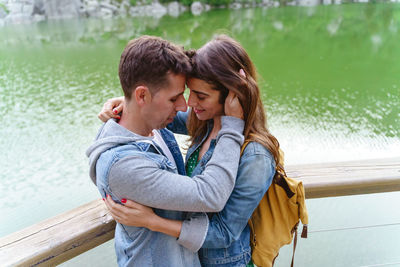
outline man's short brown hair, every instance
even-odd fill
[[[158,37],[150,36],[141,36],[141,37],[131,40],[125,48],[121,56],[119,67],[119,75],[120,81],[125,97],[129,100],[134,89],[140,85],[148,86],[152,94],[154,94],[164,86],[164,87],[168,86],[167,73],[181,74],[185,75],[191,71],[191,65],[189,59],[184,52],[183,47],[180,47]]]

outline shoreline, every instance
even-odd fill
[[[375,3],[374,0],[203,0],[199,1],[187,0],[176,1],[162,0],[75,0],[71,1],[65,0],[58,0],[54,1],[46,0],[0,0],[0,26],[12,24],[28,24],[42,21],[51,20],[81,18],[101,18],[106,19],[122,17],[152,17],[158,19],[166,15],[173,17],[179,17],[183,12],[189,11],[196,16],[213,9],[237,9],[258,7],[275,8],[285,6],[302,6],[335,5],[351,3]],[[388,3],[400,3],[400,0],[389,0],[381,2]]]

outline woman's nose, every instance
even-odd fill
[[[195,98],[196,98],[193,93],[191,93],[189,94],[188,103],[187,101],[188,106],[193,107],[195,106],[196,102]]]

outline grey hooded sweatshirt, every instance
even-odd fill
[[[109,120],[100,130],[95,141],[88,149],[86,153],[90,161],[90,176],[93,182],[98,185],[100,178],[102,183],[106,182],[108,193],[117,201],[123,198],[130,199],[147,206],[164,210],[203,212],[217,212],[223,209],[234,187],[240,156],[240,148],[244,140],[243,133],[244,121],[233,117],[223,116],[221,119],[222,127],[218,135],[215,150],[203,173],[191,178],[183,176],[168,168],[168,159],[161,153],[157,153],[157,149],[147,149],[152,138],[138,135],[117,124],[114,120]],[[207,215],[200,218],[184,221],[178,243],[193,251],[197,251],[204,241],[208,226]],[[193,229],[191,224],[199,224],[199,232],[194,233],[187,229]],[[140,238],[149,242],[158,242],[147,238]]]

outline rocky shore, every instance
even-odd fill
[[[370,0],[235,0],[231,1],[226,5],[213,5],[207,4],[207,1],[197,1],[191,2],[185,1],[185,5],[177,1],[161,3],[157,0],[0,0],[0,26],[7,24],[15,24],[36,22],[51,19],[59,19],[83,17],[111,18],[121,16],[130,16],[134,17],[141,16],[148,16],[160,18],[166,15],[177,17],[183,12],[189,10],[193,15],[198,15],[213,8],[227,8],[236,9],[260,6],[271,7],[277,7],[281,5],[296,5],[311,6],[321,4],[340,4],[343,2],[367,2]],[[390,0],[390,2],[400,2],[400,0]]]

